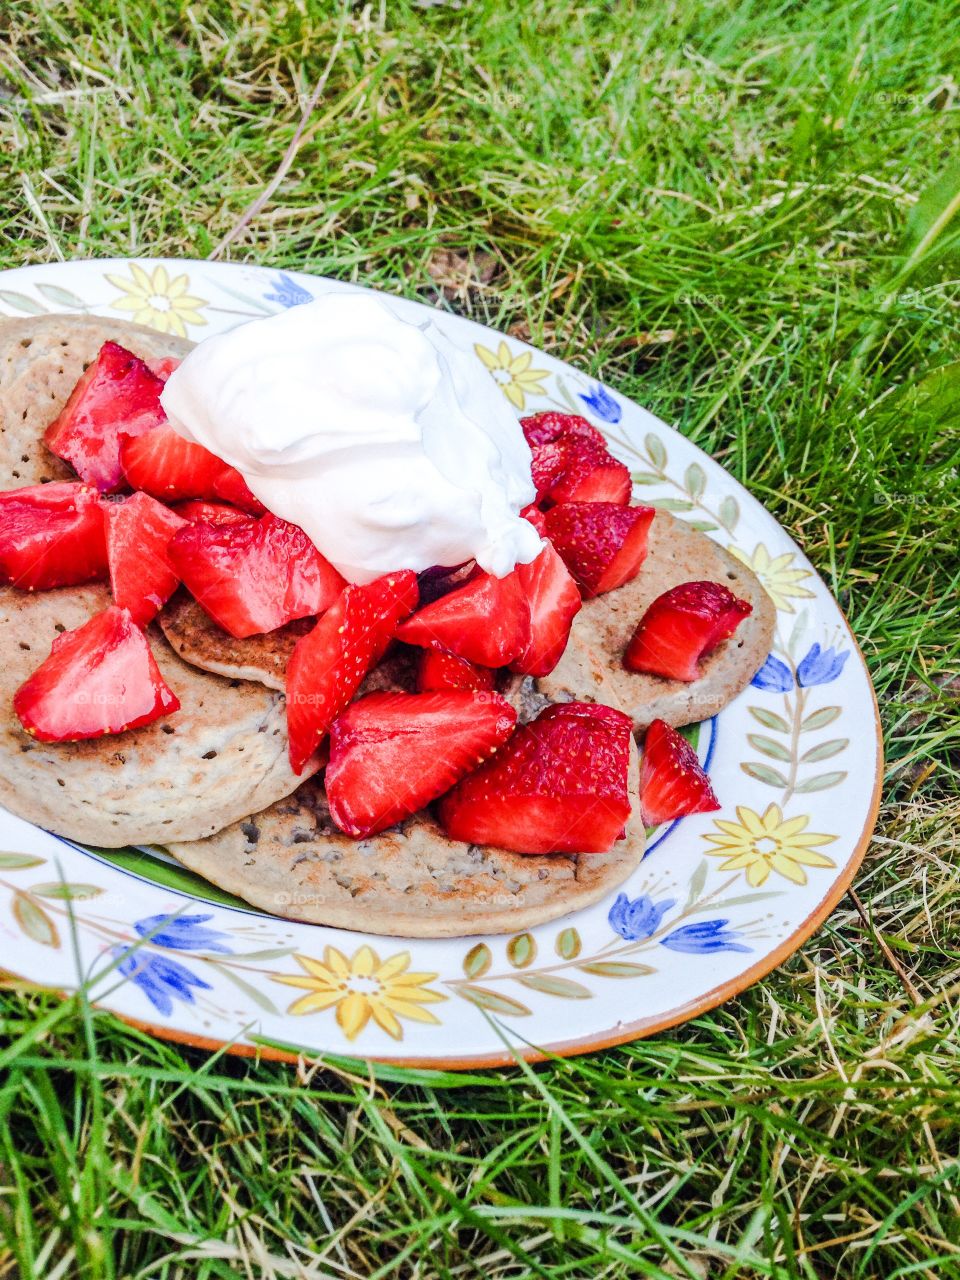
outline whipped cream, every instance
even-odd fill
[[[160,400],[173,427],[187,439],[201,444],[238,469],[257,498],[275,515],[302,527],[320,551],[349,581],[364,583],[394,569],[457,565],[471,559],[499,578],[535,558],[543,545],[534,527],[517,513],[536,496],[530,473],[531,456],[518,422],[495,383],[470,352],[455,345],[428,316],[414,324],[402,319],[386,302],[364,294],[334,293],[266,319],[251,322],[200,343],[168,379]]]

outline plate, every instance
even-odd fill
[[[718,716],[690,733],[722,803],[721,813],[691,816],[652,833],[646,859],[620,892],[594,907],[517,935],[434,941],[394,939],[289,922],[247,908],[152,851],[98,851],[75,846],[0,809],[0,922],[5,968],[44,987],[70,992],[85,984],[91,1001],[161,1036],[194,1045],[270,1056],[333,1055],[450,1069],[501,1064],[547,1052],[566,1056],[627,1041],[693,1018],[733,996],[780,964],[823,922],[856,873],[875,821],[882,761],[875,697],[862,657],[838,607],[808,561],[771,516],[717,464],[652,414],[559,360],[471,321],[406,300],[391,299],[401,315],[416,320],[424,311],[482,364],[517,413],[552,408],[582,413],[605,432],[613,452],[630,466],[640,499],[673,512],[727,547],[756,572],[777,606],[776,646],[748,689]],[[350,286],[322,278],[249,266],[178,259],[80,261],[10,270],[0,275],[0,313],[21,318],[54,312],[121,317],[196,340]]]

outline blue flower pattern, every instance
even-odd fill
[[[203,926],[214,917],[211,913],[193,915],[175,915],[157,914],[134,922],[134,928],[139,935],[157,946],[177,950],[198,950],[230,954],[230,948],[221,941],[229,935]]]
[[[676,904],[674,899],[666,899],[656,904],[648,895],[641,895],[631,901],[625,893],[620,893],[607,916],[611,926],[624,940],[633,941],[649,938],[659,927],[663,915]]]
[[[748,953],[753,949],[736,940],[742,935],[728,928],[729,920],[716,919],[682,926],[661,939],[661,944],[674,951],[693,954],[707,954],[720,951],[728,951]]]
[[[208,990],[212,989],[210,984],[196,976],[180,963],[164,956],[130,948],[114,947],[111,953],[118,959],[117,970],[137,985],[161,1014],[168,1015],[172,1013],[174,999],[190,1004],[195,1003],[194,988]]]
[[[849,656],[849,652],[838,653],[831,647],[822,650],[820,645],[815,643],[797,666],[797,682],[800,687],[810,687],[832,682],[839,677]]]
[[[274,292],[264,293],[265,300],[275,302],[286,309],[308,303],[314,300],[311,293],[285,273],[279,272],[276,279],[271,286]]]
[[[589,394],[578,393],[580,397],[595,416],[608,423],[615,424],[621,420],[622,414],[622,408],[610,393],[602,385],[598,384]]]
[[[767,692],[784,693],[790,692],[794,686],[793,677],[789,667],[771,652],[750,683],[755,687]]]
[[[838,652],[832,647],[822,649],[819,643],[814,643],[796,667],[796,686],[807,688],[832,682],[841,675],[849,655],[848,651]],[[790,693],[794,688],[794,676],[787,664],[771,653],[752,679],[751,684],[762,691],[777,693]]]

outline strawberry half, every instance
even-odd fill
[[[554,445],[545,445],[541,449],[555,449],[558,453],[556,476],[546,491],[546,496],[554,503],[580,502],[609,502],[624,505],[630,501],[632,485],[629,469],[614,457],[604,446],[583,435],[571,435]]]
[[[531,564],[517,566],[516,572],[530,612],[529,640],[524,650],[510,665],[512,671],[534,676],[544,676],[555,668],[565,651],[573,619],[582,607],[580,592],[555,548],[548,541],[538,557]]]
[[[165,383],[141,359],[115,342],[109,341],[103,344],[96,358],[81,376],[62,411],[46,430],[45,442],[52,452],[69,463],[81,478],[104,492],[114,489],[121,482],[120,436],[136,437],[155,428],[167,419],[158,399]]]
[[[416,599],[416,576],[410,571],[400,571],[365,585],[349,584],[309,633],[298,641],[287,667],[286,686],[289,751],[292,768],[298,774],[320,746],[332,723],[356,693],[365,676],[387,648],[400,619]]]
[[[320,554],[301,528],[268,514],[258,518],[217,526],[204,522],[183,525],[169,543],[168,554],[171,565],[191,593],[216,622],[237,639],[272,631],[297,618],[320,614],[329,608],[344,586],[344,580]]]
[[[426,806],[486,759],[510,736],[516,721],[516,711],[498,694],[450,690],[415,694],[392,692],[373,693],[353,703],[332,725],[330,733],[330,759],[324,777],[331,816],[339,828],[355,838],[365,838],[395,824]]]
[[[453,839],[514,850],[525,854],[607,852],[622,833],[632,811],[627,785],[632,729],[630,718],[615,709],[597,704],[573,702],[549,706],[537,719],[518,729],[496,755],[467,777],[439,802],[439,816],[446,833]]]
[[[546,531],[586,599],[615,589],[636,576],[646,555],[649,529],[656,511],[650,507],[627,507],[612,503],[562,503],[546,513]]]
[[[98,490],[75,481],[37,485],[0,493],[0,581],[25,590],[41,590],[78,584],[107,577],[107,563],[103,521]]]
[[[194,498],[176,505],[172,508],[183,520],[193,522],[203,522],[218,526],[229,524],[242,523],[249,519],[249,514],[231,505]]]
[[[26,732],[41,741],[59,742],[91,738],[139,727],[179,708],[180,702],[164,681],[142,630],[136,626],[127,610],[112,605],[78,628],[61,634],[53,642],[49,656],[15,693],[13,707]]]
[[[454,654],[438,650],[427,649],[422,651],[417,670],[417,687],[420,692],[447,690],[461,690],[488,691],[494,689],[494,672],[488,668],[477,666]]]
[[[397,629],[397,638],[409,644],[452,652],[478,665],[494,668],[506,665],[525,651],[529,642],[530,616],[518,574],[514,572],[501,579],[485,572],[465,584],[422,608]]]
[[[546,443],[531,446],[531,475],[536,491],[536,501],[540,502],[547,498],[553,488],[560,480],[563,474],[565,465],[565,456],[562,444],[558,442],[544,442]]]
[[[120,444],[120,461],[126,481],[132,488],[143,491],[165,502],[174,502],[186,499],[218,499],[242,508],[252,514],[262,514],[265,508],[252,494],[241,474],[204,447],[184,439],[172,426],[166,424],[134,439],[125,435]]]
[[[684,681],[695,681],[700,674],[698,664],[700,659],[733,634],[743,619],[753,613],[751,604],[735,596],[726,586],[710,581],[691,581],[679,585],[663,593],[650,604],[637,627],[624,655],[624,665],[627,669]]]
[[[139,492],[122,501],[103,501],[103,513],[111,589],[115,605],[128,609],[136,625],[145,626],[173,593],[179,583],[179,577],[172,567],[167,552],[168,545],[175,534],[188,523],[181,517],[145,493]]]
[[[721,806],[693,748],[680,733],[662,720],[654,720],[647,729],[644,741],[640,780],[640,798],[643,821],[648,828],[693,813],[717,811]]]
[[[528,444],[532,448],[573,436],[581,436],[601,447],[605,447],[605,439],[601,432],[586,419],[580,415],[548,410],[529,415],[520,420],[521,428]]]

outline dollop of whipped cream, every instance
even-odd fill
[[[335,293],[203,341],[168,379],[160,400],[173,427],[187,439],[201,444],[238,469],[257,498],[274,514],[301,527],[327,559],[350,581],[364,583],[392,570],[453,566],[474,558],[483,569],[501,578],[536,557],[542,546],[538,533],[518,512],[535,498],[530,453],[518,422],[492,379],[470,352],[455,345],[429,318],[413,323],[400,318],[386,302],[365,294]]]

